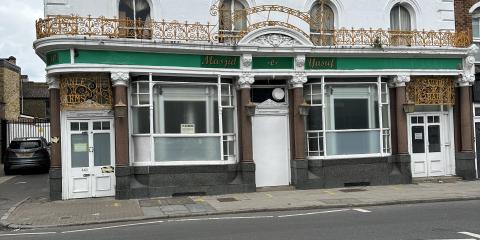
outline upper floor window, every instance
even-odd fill
[[[410,31],[411,29],[411,17],[410,13],[406,7],[399,4],[396,4],[392,9],[390,15],[390,26],[391,30],[398,31]]]
[[[476,9],[472,14],[472,30],[473,38],[480,38],[480,9]]]
[[[151,20],[151,15],[150,6],[147,0],[121,0],[119,6],[120,31],[120,35],[128,37],[141,38],[151,38],[151,31],[148,25],[148,21]]]
[[[233,31],[238,32],[244,30],[246,30],[247,26],[247,19],[245,10],[246,8],[244,4],[238,0],[223,0],[220,6],[219,23],[219,29],[225,31]]]
[[[333,9],[327,4],[321,3],[317,3],[312,6],[310,13],[310,19],[311,17],[310,27],[311,39],[314,44],[319,45],[329,45],[333,43],[333,33],[335,26],[335,22],[334,17],[335,17]]]

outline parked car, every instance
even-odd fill
[[[11,141],[6,151],[4,166],[4,171],[6,175],[12,174],[12,170],[38,169],[48,171],[50,164],[50,147],[45,138],[41,137],[36,137],[34,138],[16,138]]]

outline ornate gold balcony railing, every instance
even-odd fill
[[[471,36],[469,32],[429,31],[391,31],[379,29],[345,29],[327,30],[316,33],[307,34],[299,28],[287,22],[275,21],[268,21],[251,24],[244,30],[240,31],[219,30],[217,25],[171,21],[147,21],[98,17],[100,18],[70,16],[54,16],[36,21],[37,39],[55,36],[97,36],[111,38],[125,38],[196,42],[204,42],[224,44],[236,44],[251,31],[264,27],[278,26],[288,28],[301,33],[310,39],[315,46],[370,46],[374,47],[395,46],[440,47],[468,47],[471,43]]]

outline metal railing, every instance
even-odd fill
[[[56,36],[96,36],[110,38],[124,38],[196,42],[206,42],[224,44],[236,44],[246,35],[252,31],[265,26],[278,26],[290,28],[310,38],[313,44],[319,46],[363,46],[382,47],[386,46],[449,47],[468,47],[471,43],[471,34],[467,31],[458,32],[417,30],[409,31],[395,31],[379,29],[349,29],[345,28],[323,31],[325,33],[315,33],[307,34],[297,27],[285,22],[275,21],[258,22],[249,25],[245,30],[237,31],[219,30],[218,25],[172,21],[163,21],[121,19],[100,17],[96,18],[90,16],[86,17],[72,16],[52,16],[36,21],[37,39]]]

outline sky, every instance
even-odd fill
[[[17,65],[21,67],[22,75],[28,75],[31,81],[45,81],[45,64],[35,53],[33,49],[33,42],[36,38],[35,33],[35,20],[43,17],[43,4],[44,0],[0,0],[0,58],[8,58],[9,56],[13,56],[17,58]]]

